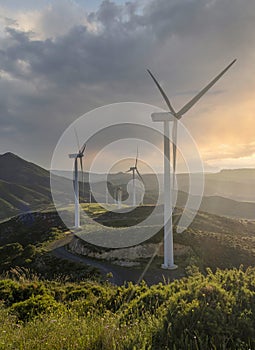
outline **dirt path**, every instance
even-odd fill
[[[65,246],[61,246],[56,248],[51,252],[58,258],[64,259],[75,262],[81,263],[85,265],[89,265],[94,267],[98,269],[104,277],[108,277],[107,276],[108,273],[112,273],[114,277],[107,279],[114,284],[119,285],[121,285],[125,282],[121,279],[120,279],[113,266],[109,264],[103,262],[99,262],[96,260],[76,255],[68,251]]]

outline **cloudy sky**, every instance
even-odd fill
[[[7,0],[0,0],[0,154],[10,151],[48,168],[56,143],[66,128],[81,115],[97,107],[118,102],[132,101],[152,104],[164,108],[165,104],[147,73],[145,68],[150,68],[159,79],[177,110],[236,57],[237,62],[203,99],[181,119],[196,141],[207,169],[249,167],[255,166],[255,61],[255,0],[140,0],[136,1],[64,0]]]

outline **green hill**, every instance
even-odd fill
[[[22,212],[43,208],[47,206],[51,203],[50,180],[49,172],[48,171],[11,153],[0,155],[0,219],[4,219]]]
[[[8,152],[0,156],[0,179],[4,180],[8,182],[14,183],[25,186],[29,186],[33,188],[34,186],[49,188],[49,172],[39,166],[25,160],[12,153]]]
[[[31,187],[27,187],[13,183],[5,182],[7,181],[0,180],[0,220],[10,216],[16,215],[21,212],[25,212],[34,209],[39,209],[44,207],[50,204],[50,193],[45,194],[46,190],[41,191],[38,187],[36,191],[36,189]]]
[[[121,349],[150,349],[154,350],[173,349],[195,350],[200,349],[234,350],[255,348],[255,268],[248,265],[254,265],[255,257],[255,223],[247,220],[235,220],[202,212],[198,213],[190,228],[183,233],[174,235],[174,242],[190,247],[188,255],[179,258],[177,262],[186,277],[168,281],[166,277],[163,281],[150,287],[144,282],[138,285],[128,283],[119,287],[100,280],[96,270],[83,264],[75,263],[54,257],[51,252],[60,240],[69,238],[66,243],[72,238],[55,211],[51,210],[30,213],[17,216],[0,224],[0,301],[0,320],[1,324],[0,341],[0,349],[76,349]],[[152,208],[144,207],[137,208],[132,214],[107,214],[98,205],[84,206],[98,222],[109,224],[109,216],[115,226],[135,223],[149,213]],[[155,275],[164,273],[160,266],[161,261],[156,258],[148,270]],[[147,243],[160,243],[163,235],[162,230]],[[142,261],[141,273],[147,264],[148,260]],[[175,214],[175,220],[182,213],[179,209]],[[132,267],[124,271],[134,272]],[[230,268],[222,271],[217,267]],[[238,268],[241,263],[244,267]]]
[[[238,267],[242,264],[247,267],[255,264],[255,222],[247,220],[239,220],[211,214],[205,212],[199,211],[189,228],[182,233],[178,233],[174,232],[174,243],[187,247],[187,255],[176,256],[176,262],[180,267],[184,268],[193,263],[197,265],[203,270],[207,267],[214,269],[218,267],[225,268]],[[94,220],[106,226],[119,227],[131,227],[139,222],[143,221],[147,215],[151,213],[153,207],[149,206],[137,207],[134,211],[127,213],[110,213],[96,207],[86,209],[89,215],[93,216]],[[153,237],[140,245],[159,244],[163,241],[163,229]],[[92,250],[98,251],[98,249],[86,243],[86,231],[84,234],[80,233],[78,235],[82,245],[87,248]],[[177,223],[182,212],[179,208],[175,213],[173,219],[174,223]],[[155,265],[160,266],[162,258],[156,258]],[[109,249],[100,248],[99,250],[104,257],[104,251],[108,251]],[[138,258],[137,262],[142,262]],[[144,259],[145,265],[147,260]],[[114,252],[113,256],[117,255]]]
[[[190,265],[195,264],[203,271],[208,267],[213,269],[238,267],[242,264],[247,267],[255,263],[255,222],[244,220],[237,220],[210,214],[203,212],[198,212],[191,226],[181,234],[174,233],[174,242],[177,247],[184,247],[184,254],[176,254],[176,263],[180,266],[179,275],[182,275],[185,268]],[[56,267],[51,265],[52,256],[48,248],[48,244],[66,236],[69,232],[57,214],[53,209],[48,211],[34,212],[17,216],[0,224],[0,246],[3,254],[13,248],[13,254],[10,250],[8,259],[1,260],[1,250],[0,254],[0,272],[8,270],[18,265],[32,269],[36,272],[44,273],[42,268],[44,265],[46,275],[51,268],[53,274],[57,272]],[[129,213],[110,213],[96,204],[91,206],[86,204],[84,210],[97,221],[106,226],[131,226],[144,219],[152,210],[151,206],[140,207]],[[162,261],[162,257],[155,257],[151,269],[145,277],[148,281],[153,281],[152,275],[157,272]],[[146,245],[160,245],[163,239],[163,229],[153,237],[141,244],[146,249]],[[111,255],[111,250],[90,245],[83,240],[79,232],[79,242],[91,251],[99,252],[103,256],[104,251]],[[132,258],[140,264],[136,269],[142,272],[148,261],[148,258]],[[30,258],[26,253],[27,247],[35,251],[36,255]],[[178,221],[181,210],[174,214],[174,222]],[[49,260],[49,266],[40,264],[45,258]],[[116,248],[114,252],[112,262],[116,257]],[[158,281],[163,278],[161,270]],[[120,274],[125,273],[125,269],[119,270]],[[73,214],[67,211],[68,216]],[[17,250],[18,256],[14,255]]]
[[[83,264],[76,263],[55,257],[51,252],[54,249],[52,245],[57,245],[59,240],[65,244],[71,239],[72,235],[62,222],[55,210],[45,210],[47,211],[32,212],[19,215],[0,223],[0,273],[9,273],[15,268],[25,268],[41,276],[41,278],[48,278],[48,279],[65,277],[71,280],[81,279],[99,275],[97,270]]]

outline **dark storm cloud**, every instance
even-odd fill
[[[39,40],[34,40],[31,33],[25,33],[12,28],[5,29],[9,35],[8,42],[1,50],[1,68],[14,76],[32,79],[38,77],[60,86],[72,84],[96,84],[101,83],[109,86],[109,82],[120,82],[125,85],[126,78],[129,84],[137,80],[137,73],[141,77],[146,65],[161,59],[160,51],[173,40],[173,51],[169,54],[170,59],[180,54],[176,44],[180,46],[184,44],[185,40],[189,40],[186,55],[194,55],[194,50],[199,44],[199,39],[207,36],[211,41],[207,43],[203,40],[205,50],[199,53],[207,55],[205,51],[211,52],[216,47],[227,50],[230,57],[231,51],[235,54],[235,48],[247,47],[247,39],[254,41],[250,22],[255,19],[251,14],[255,6],[249,1],[242,2],[234,0],[203,1],[199,0],[185,1],[153,0],[145,7],[144,12],[139,15],[134,11],[128,11],[130,5],[121,6],[109,1],[103,1],[98,11],[90,15],[90,20],[98,25],[98,30],[94,32],[81,25],[74,27],[66,34],[53,39]],[[217,51],[214,55],[218,60],[224,53]],[[197,42],[189,41],[198,37]],[[28,69],[23,69],[26,63]],[[176,80],[175,73],[172,78]],[[179,64],[177,59],[175,66]]]
[[[51,151],[56,138],[74,118],[94,107],[107,103],[133,100],[163,105],[161,99],[146,72],[146,67],[151,67],[157,76],[161,77],[170,94],[181,98],[186,90],[187,99],[222,67],[237,55],[249,60],[253,53],[251,49],[254,44],[255,3],[251,0],[148,0],[143,8],[138,3],[129,2],[124,5],[118,5],[111,1],[104,0],[97,12],[88,14],[85,24],[73,26],[67,33],[43,39],[38,38],[32,32],[25,32],[14,27],[6,27],[6,35],[0,37],[0,69],[4,74],[0,82],[0,89],[6,97],[2,102],[0,119],[2,123],[15,126],[19,136],[23,134],[31,146],[37,138],[41,148],[45,147],[45,152]],[[49,142],[44,146],[44,135],[47,129]],[[35,134],[30,134],[33,127]],[[47,156],[42,161],[45,165]],[[6,146],[9,140],[4,140]],[[30,152],[33,157],[30,145]]]

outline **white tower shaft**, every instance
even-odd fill
[[[173,237],[172,216],[172,196],[171,187],[170,164],[170,146],[169,135],[170,137],[169,130],[169,121],[164,121],[164,263],[162,266],[163,268],[170,269],[177,268],[174,264],[173,243]]]
[[[75,159],[75,180],[74,184],[75,196],[75,228],[79,228],[80,226],[80,219],[79,202],[79,189],[78,172],[78,165],[77,156]]]
[[[121,199],[122,195],[122,191],[119,189],[117,193],[118,201],[118,209],[121,209],[122,204],[121,206],[122,197]]]
[[[174,264],[173,243],[173,237],[172,214],[172,191],[171,187],[170,164],[170,137],[169,126],[171,121],[172,123],[174,116],[167,112],[161,113],[152,113],[151,117],[154,122],[164,122],[164,263],[162,264],[162,268],[167,269],[174,269],[178,267]]]
[[[135,178],[135,169],[133,169],[132,172],[133,176],[132,174],[133,178],[132,180],[133,182],[133,205],[135,208],[136,204],[136,193]]]
[[[107,205],[109,200],[108,199],[108,188],[106,184],[106,190],[105,197],[106,203]]]

